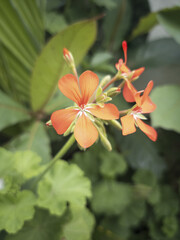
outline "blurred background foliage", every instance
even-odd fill
[[[5,240],[91,240],[148,240],[180,240],[180,211],[179,207],[180,169],[179,165],[180,155],[180,110],[179,106],[180,98],[179,78],[180,74],[180,5],[178,1],[152,0],[34,0],[0,0],[0,144],[0,239]],[[67,139],[57,135],[53,128],[48,128],[44,125],[53,111],[69,106],[72,102],[64,97],[57,88],[58,79],[69,71],[62,57],[62,51],[64,47],[68,48],[73,54],[80,73],[88,69],[96,72],[100,78],[108,74],[112,75],[116,73],[115,64],[122,55],[121,45],[123,40],[128,40],[128,64],[131,69],[143,66],[147,69],[135,84],[139,90],[144,88],[149,80],[153,79],[155,84],[151,97],[157,105],[157,110],[149,116],[149,120],[158,131],[158,141],[153,143],[139,131],[135,134],[124,137],[112,128],[108,129],[113,148],[113,152],[107,152],[99,143],[84,152],[80,152],[75,145],[64,157],[65,161],[59,161],[47,175],[39,183],[35,192],[27,185],[31,179],[39,175]],[[122,110],[128,107],[124,100],[119,96],[114,99],[115,104]]]

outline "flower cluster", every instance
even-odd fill
[[[124,52],[124,59],[119,59],[115,66],[119,72],[112,78],[106,77],[99,83],[99,77],[93,72],[88,70],[82,73],[79,78],[76,70],[73,55],[66,49],[63,50],[65,60],[72,69],[73,74],[68,74],[64,76],[59,80],[58,85],[60,90],[65,96],[73,101],[74,105],[65,109],[55,111],[51,116],[51,120],[46,124],[53,126],[58,134],[62,134],[66,135],[73,133],[80,147],[86,149],[96,142],[99,136],[104,146],[109,150],[111,150],[111,145],[107,138],[105,127],[105,125],[110,124],[121,130],[123,135],[127,135],[135,132],[138,126],[151,140],[156,141],[157,137],[157,131],[142,121],[142,120],[147,118],[141,114],[150,113],[155,110],[156,106],[150,99],[149,94],[153,86],[153,81],[150,81],[144,91],[137,91],[132,83],[134,81],[139,77],[144,70],[144,68],[140,68],[132,71],[127,67],[127,43],[124,41],[122,45]],[[120,93],[123,87],[123,96],[127,102],[134,102],[134,106],[129,109],[121,111],[113,104],[107,102],[111,101],[112,97]],[[108,88],[112,83],[119,80],[122,81],[118,87],[114,87]],[[118,120],[120,119],[122,126]]]

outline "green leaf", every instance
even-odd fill
[[[119,214],[129,205],[132,200],[132,193],[133,195],[132,189],[128,184],[118,183],[114,181],[102,181],[96,185],[95,186],[93,190],[92,207],[94,211],[98,214],[115,215]]]
[[[84,173],[92,182],[93,183],[97,181],[99,176],[99,161],[97,152],[99,149],[97,151],[97,149],[94,145],[91,150],[92,151],[87,151],[83,153],[84,152],[75,153],[71,162],[73,162],[77,164],[83,171]],[[94,149],[95,151],[92,150]]]
[[[161,198],[159,202],[154,206],[154,210],[156,215],[157,220],[158,219],[162,217],[171,216],[173,216],[177,214],[179,210],[179,203],[177,194],[176,194],[170,186],[166,185],[163,186],[162,185],[160,191],[161,189],[160,195],[161,193]]]
[[[118,223],[119,221],[120,226],[128,227],[133,226],[137,226],[141,220],[142,220],[145,215],[146,211],[146,207],[145,202],[144,200],[137,199],[139,200],[133,200],[129,207],[124,210],[121,214]]]
[[[11,174],[12,170],[13,166],[12,168],[13,164],[12,153],[2,148],[0,148],[0,159],[1,157],[0,166],[0,178],[2,178],[6,176]]]
[[[134,30],[133,31],[130,37],[132,39],[138,36],[149,32],[153,27],[159,23],[163,25],[167,31],[168,32],[173,36],[176,38],[174,39],[178,38],[179,32],[179,24],[178,26],[179,20],[180,22],[179,15],[180,7],[172,7],[174,8],[169,8],[163,9],[157,12],[154,12],[150,13],[146,16],[141,18],[138,24]]]
[[[45,23],[46,25],[46,29],[49,33],[53,34],[61,31],[66,27],[67,27],[67,24],[65,19],[63,15],[58,14],[54,12],[48,12],[50,13],[46,13]]]
[[[91,65],[94,66],[101,64],[110,60],[113,58],[112,54],[108,52],[99,52],[94,54],[92,59],[91,60]]]
[[[156,127],[160,127],[164,128],[168,130],[173,130],[179,133],[180,133],[180,123],[179,125],[180,111],[179,105],[180,99],[180,86],[178,85],[163,85],[165,86],[161,86],[157,87],[153,90],[151,95],[152,101],[156,103],[157,107],[156,111],[155,111],[151,114],[152,120],[152,125]]]
[[[0,113],[1,117],[0,126],[0,130],[1,130],[7,127],[23,121],[29,120],[31,118],[27,110],[22,106],[9,97],[4,93],[1,90],[0,93]]]
[[[58,79],[66,73],[67,73],[67,67],[62,54],[64,46],[67,48],[73,53],[77,66],[83,58],[94,41],[96,36],[96,22],[93,20],[87,20],[89,21],[84,21],[76,23],[68,27],[64,30],[51,39],[43,50],[36,62],[31,81],[31,102],[33,110],[36,111],[42,108],[47,102],[52,95],[54,91],[57,84]]]
[[[21,151],[13,153],[10,152],[2,148],[0,148],[0,154],[1,158],[0,165],[0,178],[7,179],[13,180],[13,183],[18,183],[16,184],[22,183],[28,179],[32,178],[32,177],[36,176],[43,171],[44,167],[40,165],[41,159],[37,154],[30,151]]]
[[[180,51],[179,45],[172,39],[170,38],[164,38],[156,40],[149,42],[148,42],[138,48],[136,48],[131,56],[132,61],[134,62],[130,62],[132,69],[134,69],[140,66],[150,67],[154,67],[156,68],[160,66],[165,66],[170,67],[174,64],[175,65],[179,65]]]
[[[180,20],[180,7],[177,7],[173,8],[168,11],[164,11],[160,12],[157,14],[157,18],[159,22],[172,37],[180,44],[180,24],[179,26]]]
[[[81,210],[77,209],[72,211],[72,218],[63,228],[63,235],[66,239],[71,240],[90,240],[91,238],[92,231],[95,223],[95,220],[93,216],[88,209],[84,208]]]
[[[60,109],[68,107],[72,105],[72,101],[68,98],[63,95],[60,91],[59,89],[58,89],[55,95],[50,100],[46,105],[44,111],[49,114],[50,114],[55,111]]]
[[[141,169],[148,170],[155,174],[156,176],[160,177],[166,168],[166,165],[162,158],[159,154],[157,149],[157,145],[150,140],[149,140],[145,134],[140,131],[138,131],[134,134],[133,134],[126,136],[125,137],[120,135],[120,133],[116,133],[118,144],[119,142],[119,146],[121,146],[122,153],[129,164],[132,168],[137,169]]]
[[[104,43],[105,47],[114,51],[115,52],[117,51],[125,37],[129,29],[131,22],[132,13],[131,4],[129,0],[126,1],[122,0],[121,1],[117,0],[115,2],[117,5],[117,7],[109,11],[108,11],[103,23],[103,28],[104,34],[103,39],[104,37]]]
[[[7,149],[11,151],[15,151],[20,150],[20,151],[25,150],[30,150],[38,154],[42,159],[42,163],[46,163],[50,161],[51,157],[50,141],[48,136],[45,130],[45,124],[44,124],[41,122],[35,122],[33,125],[28,128],[20,135],[10,141],[6,146]]]
[[[147,186],[154,187],[157,183],[157,179],[155,175],[151,172],[146,170],[140,170],[136,171],[136,172],[133,177],[133,181],[137,184],[143,184]]]
[[[54,166],[45,176],[39,183],[38,188],[38,196],[39,194],[38,204],[40,207],[47,208],[53,214],[61,216],[65,211],[67,206],[67,202],[70,203],[70,206],[82,207],[86,202],[86,197],[90,197],[91,195],[90,187],[90,183],[88,179],[83,176],[83,172],[74,164],[70,165],[66,162],[62,161],[58,161]]]
[[[154,12],[152,13],[151,13],[146,16],[141,18],[138,24],[134,30],[133,31],[130,38],[132,39],[142,34],[148,33],[150,29],[152,29],[157,23],[158,25],[158,22],[156,18],[156,13]]]
[[[29,1],[27,0],[23,1],[9,0],[2,0],[0,7],[0,30],[1,34],[0,37],[1,49],[0,53],[3,64],[0,70],[1,73],[3,71],[6,76],[6,86],[1,80],[0,82],[3,89],[16,99],[28,102],[29,98],[30,79],[30,75],[35,61],[44,41],[43,13],[43,6],[44,0],[38,5],[36,0]],[[1,77],[0,78],[3,78],[3,74]]]
[[[118,152],[113,151],[111,152],[103,152],[100,156],[102,160],[102,165],[101,163],[100,170],[101,174],[107,177],[112,178],[117,177],[115,176],[123,174],[125,173],[127,169],[127,165],[125,160],[123,156],[123,155],[116,153]]]
[[[165,235],[169,238],[173,238],[174,236],[178,231],[179,226],[178,226],[179,224],[178,219],[176,217],[172,216],[167,216],[169,217],[165,217],[163,220],[163,223],[162,230]]]
[[[13,161],[14,169],[25,179],[29,179],[40,174],[43,171],[44,167],[40,166],[41,160],[41,159],[37,154],[32,152],[33,151],[17,151],[17,152],[13,154],[12,159],[13,157]]]
[[[132,168],[137,169],[141,169],[148,170],[152,172],[157,176],[160,177],[166,168],[166,165],[162,157],[158,154],[157,145],[150,140],[149,140],[145,134],[140,131],[138,131],[134,134],[133,134],[123,137],[125,136],[120,136],[119,132],[117,135],[117,141],[118,141],[120,146],[121,146],[122,153],[129,164]]]
[[[17,192],[16,194],[7,196],[1,195],[0,196],[0,230],[4,229],[8,232],[11,233],[15,233],[19,230],[20,230],[23,225],[25,220],[28,220],[32,218],[34,214],[34,207],[36,200],[34,194],[29,191],[25,190],[21,192]]]
[[[117,5],[117,4],[116,0],[110,0],[112,1],[106,0],[93,0],[94,3],[101,7],[104,7],[110,10],[116,7]]]
[[[33,219],[31,221],[27,221],[24,225],[23,227],[17,234],[13,235],[7,235],[6,240],[54,240],[60,240],[59,235],[62,229],[61,228],[62,224],[65,220],[62,218],[57,217],[49,214],[49,212],[44,210],[38,209],[36,209],[36,212]]]

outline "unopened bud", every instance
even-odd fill
[[[100,103],[98,102],[103,103],[108,102],[112,100],[113,99],[108,96],[107,97],[107,93],[103,93],[103,94],[99,96],[96,100],[97,103]]]
[[[111,77],[112,76],[108,75],[104,77],[101,81],[99,86],[101,86],[103,88],[110,80],[111,82]]]
[[[52,126],[52,123],[50,119],[47,123],[46,121],[46,126],[49,126],[47,127]]]
[[[63,50],[63,54],[64,58],[67,63],[68,64],[72,66],[73,64],[74,66],[74,59],[72,54],[68,49],[64,48]]]
[[[114,88],[110,88],[107,92],[107,96],[109,97],[113,97],[117,95],[121,92],[121,88],[117,87],[112,87]]]
[[[103,91],[101,86],[100,85],[97,89],[96,94],[96,99],[102,94],[102,90]]]
[[[96,98],[96,102],[104,102],[105,97],[107,97],[103,94],[101,95],[100,96]]]
[[[122,130],[122,126],[121,126],[120,122],[119,122],[116,120],[109,120],[108,123],[119,130]]]
[[[113,150],[112,149],[111,143],[109,141],[105,135],[99,131],[101,141],[104,147],[109,151]]]

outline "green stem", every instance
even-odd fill
[[[34,188],[36,184],[40,181],[49,170],[53,167],[57,160],[58,160],[63,157],[73,144],[74,144],[75,140],[74,134],[72,134],[72,135],[69,139],[60,150],[54,157],[50,162],[49,164],[43,172],[37,177],[33,183],[32,189],[33,188]]]

